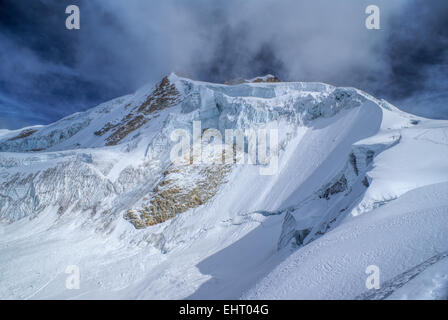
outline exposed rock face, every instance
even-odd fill
[[[178,104],[181,100],[180,94],[175,85],[171,83],[168,77],[164,77],[152,94],[148,96],[147,100],[137,109],[139,113],[149,114]]]
[[[25,129],[18,135],[14,137],[9,139],[9,141],[12,141],[25,138],[33,134],[39,130],[33,129]]]
[[[138,129],[150,120],[141,115],[134,115],[132,112],[123,119],[122,124],[118,124],[114,126],[108,126],[106,130],[109,130],[113,128],[116,128],[112,134],[108,137],[106,145],[109,146],[115,145],[119,143],[123,139],[132,132]]]
[[[281,81],[278,77],[270,75],[263,77],[258,77],[252,80],[251,82],[254,83],[276,83],[281,82]]]
[[[107,145],[109,146],[118,144],[123,139],[131,133],[142,127],[145,124],[152,118],[151,114],[176,105],[181,101],[180,93],[176,88],[176,86],[169,81],[168,77],[164,77],[155,89],[137,109],[137,107],[130,113],[125,116],[120,123],[113,124],[109,123],[103,128],[94,133],[101,136],[111,130],[114,132],[107,138]]]
[[[345,176],[343,174],[338,180],[326,188],[323,193],[320,197],[328,199],[330,198],[330,196],[335,194],[340,193],[347,190],[347,180]]]
[[[190,149],[188,154],[184,156],[185,164],[170,164],[163,172],[161,177],[150,192],[146,194],[142,202],[126,212],[124,218],[130,222],[138,229],[161,223],[189,210],[197,208],[211,201],[215,195],[219,192],[220,187],[227,182],[227,178],[237,162],[241,159],[243,152],[237,148],[236,144],[230,145],[224,144],[220,152],[215,152],[214,144],[207,141],[201,141],[201,151],[195,153],[194,148]],[[227,152],[233,153],[233,159],[234,163],[224,163],[224,157]],[[202,134],[207,130],[204,127]]]
[[[271,75],[267,75],[265,76],[257,77],[252,79],[246,80],[248,79],[239,78],[231,79],[225,82],[226,85],[236,85],[246,83],[277,83],[282,81],[276,76]]]
[[[171,166],[163,173],[163,177],[149,195],[151,199],[149,202],[145,201],[140,208],[133,210],[129,210],[124,217],[133,224],[136,228],[144,228],[170,219],[183,212],[200,206],[206,203],[215,196],[222,184],[226,182],[226,177],[231,169],[231,165],[197,165]]]

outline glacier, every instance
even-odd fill
[[[417,298],[445,299],[448,284],[446,264],[448,217],[448,121],[427,119],[403,112],[389,103],[354,88],[340,88],[321,83],[281,82],[269,75],[226,85],[191,80],[172,73],[156,84],[148,84],[134,93],[102,104],[85,112],[77,113],[48,125],[0,131],[0,298],[9,299],[292,299]],[[200,121],[203,128],[216,128],[224,136],[225,130],[276,129],[279,135],[278,170],[274,175],[260,175],[260,165],[242,164],[198,164],[178,165],[170,162],[170,151],[175,143],[169,138],[174,130],[183,129],[193,133],[193,121]],[[372,294],[365,286],[368,265],[378,265],[387,294]],[[81,276],[80,288],[72,291],[66,288],[67,266],[78,265]]]

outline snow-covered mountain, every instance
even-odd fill
[[[0,298],[38,299],[43,298],[217,299],[222,298],[342,299],[411,298],[448,299],[448,121],[431,120],[404,113],[392,105],[353,88],[338,88],[320,83],[282,82],[270,75],[223,85],[196,81],[170,74],[155,85],[145,86],[134,94],[118,98],[85,112],[75,114],[49,125],[0,132]],[[226,152],[235,152],[235,161],[211,164],[216,136],[208,136],[209,129],[215,129],[225,138],[227,129],[242,132],[270,132],[265,140],[277,135],[277,143],[269,145],[265,161],[250,161],[254,146],[247,135],[242,145],[233,140],[223,141]],[[178,142],[172,136],[177,129],[192,135],[187,163],[172,162],[172,152]],[[375,265],[379,271],[380,289],[368,289],[366,269]],[[80,272],[80,289],[68,289],[66,282],[74,265]],[[200,123],[199,135],[195,134],[194,125]],[[196,153],[194,142],[200,145],[202,152]],[[261,136],[256,136],[259,150]]]

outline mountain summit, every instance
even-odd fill
[[[401,111],[389,103],[354,88],[340,88],[321,83],[283,82],[271,75],[228,84],[218,84],[196,81],[171,74],[154,85],[147,85],[133,94],[118,98],[81,113],[77,113],[48,125],[0,132],[0,298],[278,298],[426,297],[443,298],[447,282],[448,182],[448,122],[421,118]],[[366,267],[377,265],[385,284],[377,295],[371,295],[366,287]],[[65,284],[66,268],[75,265],[83,275],[80,290],[67,290]]]

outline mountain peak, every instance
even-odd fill
[[[0,297],[49,297],[48,286],[54,298],[109,296],[115,298],[141,297],[146,298],[186,298],[194,292],[194,298],[220,297],[223,291],[228,297],[239,298],[244,292],[254,298],[291,297],[320,297],[351,298],[363,293],[365,280],[358,277],[372,263],[380,265],[385,274],[398,276],[439,252],[447,251],[446,238],[441,235],[447,234],[448,126],[447,121],[432,121],[404,113],[385,102],[354,88],[339,88],[322,83],[282,82],[270,75],[245,80],[237,86],[197,81],[170,74],[154,85],[148,85],[129,95],[114,99],[89,110],[69,116],[49,125],[0,132],[0,219],[0,223],[6,222],[1,243],[7,243],[0,250],[5,259],[2,269],[9,269],[7,285],[0,287]],[[70,293],[54,278],[73,257],[73,251],[83,273],[82,292]],[[206,283],[212,273],[219,275],[219,281],[212,281],[201,290],[196,283]],[[171,157],[180,151],[184,163],[176,163]],[[185,282],[185,272],[194,282]],[[347,281],[358,285],[346,287]],[[236,275],[245,281],[235,281]],[[30,264],[35,272],[30,275]]]

